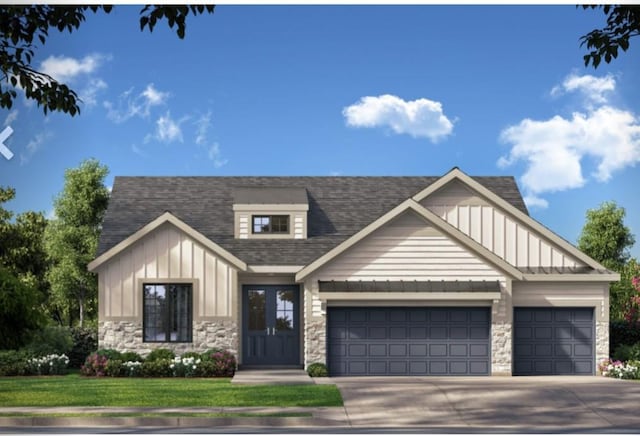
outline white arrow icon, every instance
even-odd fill
[[[10,160],[14,155],[9,148],[4,145],[4,141],[13,133],[13,129],[9,126],[7,126],[0,134],[0,154],[1,154],[8,160]]]

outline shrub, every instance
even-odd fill
[[[600,371],[603,376],[621,379],[640,379],[640,361],[630,361],[625,363],[615,360],[606,359],[598,364]]]
[[[198,366],[201,362],[201,358],[190,357],[186,357],[175,357],[170,364],[171,371],[174,377],[192,377],[198,373]]]
[[[124,376],[124,370],[123,361],[115,359],[108,359],[105,366],[105,375],[112,377],[119,377]]]
[[[31,358],[26,361],[26,374],[35,375],[66,375],[69,362],[69,358],[64,354],[60,355],[56,354],[51,354],[46,356],[37,358]]]
[[[26,363],[29,357],[25,351],[5,350],[7,351],[0,351],[0,376],[15,376],[24,375],[26,372]]]
[[[307,373],[312,377],[327,377],[328,375],[328,370],[325,364],[321,363],[313,363],[309,365],[307,369]]]
[[[169,377],[173,375],[170,367],[172,360],[159,358],[161,359],[148,360],[147,358],[142,364],[141,367],[141,375],[144,377]]]
[[[35,357],[45,356],[55,354],[65,354],[70,352],[73,346],[73,339],[69,328],[55,325],[48,325],[40,330],[33,332],[30,340],[24,348],[30,354]]]
[[[207,350],[200,354],[200,356],[201,360],[206,361],[211,361],[212,357],[211,356],[217,353],[224,351],[223,349],[216,348],[212,348]]]
[[[188,351],[190,352],[186,352],[181,355],[182,358],[187,358],[202,359],[201,353],[196,352],[192,351]]]
[[[129,377],[138,377],[142,375],[142,362],[138,361],[128,361],[123,363],[123,375]]]
[[[73,341],[73,345],[68,355],[70,360],[69,366],[73,368],[79,368],[90,354],[96,351],[98,347],[97,332],[97,328],[77,327],[71,328],[71,336]]]
[[[121,360],[124,362],[142,362],[145,360],[142,356],[135,352],[125,352],[121,353]]]
[[[640,342],[640,328],[634,323],[630,323],[626,321],[612,321],[610,324],[610,355],[613,355],[614,351],[622,344],[629,345],[633,345]]]
[[[109,360],[123,360],[122,357],[122,353],[114,349],[98,349],[96,353],[101,356],[105,357]]]
[[[209,359],[207,360],[201,360],[200,364],[197,365],[197,370],[194,376],[199,377],[215,377],[217,368],[216,364],[213,360]]]
[[[80,369],[80,374],[88,376],[102,376],[106,375],[106,367],[108,359],[105,355],[101,355],[97,352],[89,355]]]
[[[640,343],[637,343],[633,345],[628,345],[622,344],[617,347],[612,356],[612,360],[627,361],[636,360],[636,361],[640,360]]]
[[[164,348],[159,348],[154,350],[145,358],[145,362],[153,361],[161,359],[166,360],[172,360],[175,358],[175,354],[172,350]]]
[[[209,355],[209,358],[213,364],[213,376],[218,377],[233,377],[237,366],[236,359],[234,355],[230,352],[225,350],[226,351],[221,351],[215,352]]]

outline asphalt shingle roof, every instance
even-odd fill
[[[307,265],[406,199],[418,193],[440,177],[418,177],[115,177],[110,201],[104,220],[97,255],[102,254],[162,214],[168,211],[248,264],[253,265]],[[308,199],[308,240],[263,240],[234,238],[234,191],[238,188],[259,188],[305,188]],[[472,177],[478,182],[523,212],[529,214],[513,177]]]

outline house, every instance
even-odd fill
[[[96,257],[88,267],[99,276],[99,346],[146,353],[160,346],[181,352],[216,347],[232,350],[242,366],[306,366],[317,361],[327,364],[332,375],[492,375],[595,374],[597,361],[608,356],[609,283],[620,278],[530,217],[513,177],[470,177],[456,167],[442,177],[116,177]]]

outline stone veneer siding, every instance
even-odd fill
[[[326,354],[326,315],[321,317],[315,317],[306,321],[305,326],[305,340],[304,345],[305,349],[304,356],[304,362],[305,368],[314,363],[327,363]]]
[[[492,375],[512,375],[512,323],[508,322],[493,322],[491,326],[491,346],[492,364],[491,371]]]
[[[179,354],[189,351],[203,351],[213,348],[219,348],[228,350],[238,357],[238,327],[236,321],[202,321],[193,323],[193,341],[189,343],[151,342],[143,342],[142,322],[132,321],[99,321],[98,340],[99,348],[111,348],[122,352],[132,351],[144,356],[150,353],[153,349],[162,348],[168,348]]]
[[[596,339],[595,349],[596,361],[596,365],[602,360],[609,357],[609,322],[596,321],[595,329]],[[596,369],[597,372],[597,366]]]

